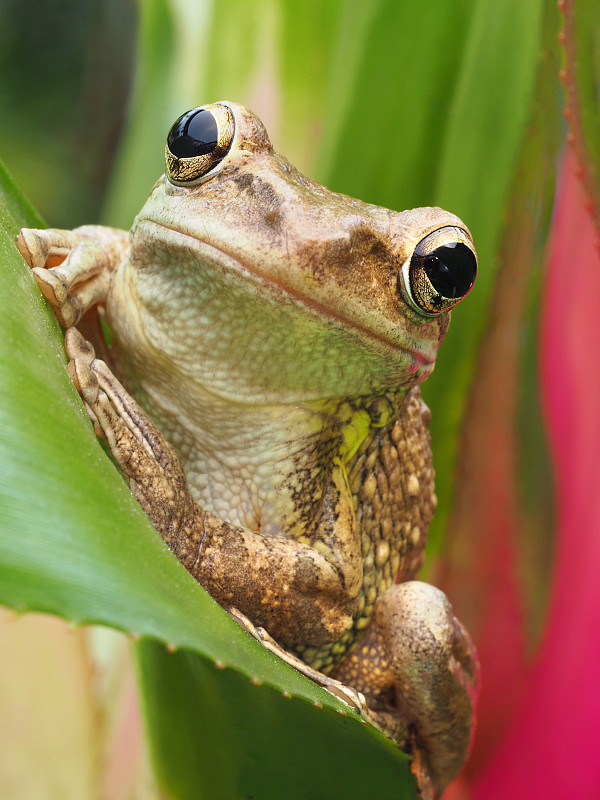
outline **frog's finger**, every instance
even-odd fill
[[[22,229],[16,242],[19,250],[30,267],[43,295],[53,308],[60,323],[67,328],[77,323],[87,309],[105,298],[109,282],[109,261],[107,255],[98,244],[90,241],[82,241],[80,236],[74,232],[52,229],[48,230]]]
[[[59,322],[66,328],[74,326],[89,308],[104,301],[110,282],[110,275],[101,265],[97,269],[97,261],[87,261],[86,256],[94,256],[102,251],[94,244],[81,244],[68,257],[63,266],[50,270],[43,268],[34,268],[32,272],[44,296],[52,306]]]
[[[20,231],[17,240],[17,246],[24,259],[32,269],[45,267],[52,268],[63,262],[68,255],[78,244],[81,240],[79,235],[75,231],[56,229],[29,229],[25,228]]]
[[[44,296],[52,306],[60,323],[67,328],[76,324],[84,313],[95,304],[104,302],[112,274],[122,259],[129,243],[128,234],[119,230],[102,226],[82,226],[72,231],[53,229],[42,230],[34,229],[22,229],[17,240],[17,246],[33,273]]]
[[[53,284],[56,288],[54,295],[58,301],[64,301],[67,293],[72,286],[87,280],[106,268],[108,263],[106,255],[98,245],[88,242],[82,242],[77,245],[68,255],[60,266],[49,269],[42,267],[34,267],[33,272],[40,283],[40,276],[46,275],[48,280],[53,278]],[[53,297],[49,297],[50,302],[53,302]]]

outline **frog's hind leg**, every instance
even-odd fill
[[[83,226],[72,231],[55,229],[40,230],[34,229],[22,229],[17,240],[17,245],[26,262],[30,266],[44,296],[51,305],[60,323],[67,328],[76,324],[89,308],[105,300],[112,274],[123,258],[129,243],[128,234],[120,230],[101,226]]]
[[[450,603],[440,590],[426,583],[411,581],[390,587],[377,604],[371,624],[354,650],[333,674],[335,678],[364,693],[370,713],[386,731],[390,731],[403,747],[413,752],[413,768],[421,784],[426,772],[438,792],[456,776],[467,756],[471,738],[479,676],[479,668],[475,650],[464,628],[453,615]]]

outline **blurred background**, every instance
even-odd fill
[[[33,10],[14,0],[5,0],[0,7],[0,22],[3,32],[0,44],[0,67],[3,77],[0,93],[2,123],[0,136],[3,158],[20,185],[49,223],[57,227],[70,227],[99,218],[130,101],[136,54],[136,4],[131,0],[107,3],[102,0],[39,0]]]
[[[434,373],[422,390],[433,412],[432,431],[440,506],[432,529],[425,578],[443,586],[480,647],[484,680],[478,736],[465,776],[452,790],[456,797],[568,796],[538,793],[540,768],[520,768],[502,785],[491,768],[501,751],[514,764],[511,743],[521,754],[538,734],[519,740],[520,718],[547,662],[554,609],[566,607],[557,594],[561,560],[586,547],[572,536],[600,532],[567,528],[558,504],[560,468],[548,407],[571,379],[586,382],[585,372],[548,378],[557,356],[543,330],[574,331],[568,324],[583,317],[582,300],[551,307],[546,292],[552,279],[569,286],[549,271],[558,252],[574,254],[573,241],[586,242],[590,270],[597,255],[600,39],[593,3],[538,0],[516,5],[508,0],[332,1],[240,0],[37,0],[34,7],[12,0],[0,4],[0,157],[50,226],[69,228],[96,221],[128,228],[163,167],[164,140],[173,121],[188,108],[224,98],[247,104],[263,119],[276,147],[305,173],[338,191],[399,210],[420,205],[439,205],[461,216],[471,229],[480,257],[480,273],[473,293],[456,311]],[[581,669],[595,651],[598,604],[591,596],[580,598],[572,614],[591,613],[594,633],[588,650],[574,648]],[[589,343],[590,331],[577,329],[575,352]],[[559,702],[558,684],[549,687],[544,708]],[[575,230],[565,228],[565,209],[574,210]],[[569,535],[570,552],[561,557],[560,537]],[[562,785],[551,771],[548,787]],[[573,797],[598,797],[584,789]]]

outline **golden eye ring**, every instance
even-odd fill
[[[452,226],[446,226],[430,233],[417,244],[412,255],[403,265],[400,276],[405,295],[415,310],[426,316],[436,316],[449,310],[466,296],[472,287],[477,273],[477,258],[471,241],[465,230]]]
[[[234,117],[230,109],[222,104],[213,104],[196,108],[186,112],[175,121],[168,135],[165,150],[167,175],[171,182],[177,184],[188,184],[205,177],[217,167],[229,151],[234,137],[235,127]]]

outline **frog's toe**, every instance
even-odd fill
[[[93,409],[96,404],[100,388],[98,380],[95,374],[88,364],[76,358],[70,360],[67,366],[67,370],[75,387],[88,406]]]
[[[94,347],[75,329],[71,328],[66,331],[65,346],[69,358],[68,371],[84,403],[98,435],[105,439],[117,464],[129,481],[132,492],[156,528],[167,541],[171,540],[174,530],[196,517],[195,507],[182,466],[174,450],[154,424],[114,376],[104,361],[95,357]]]
[[[100,427],[103,437],[109,441],[122,439],[126,428],[162,468],[177,472],[181,470],[178,459],[173,449],[156,426],[118,380],[104,361],[96,357],[93,345],[75,328],[69,328],[65,334],[65,348],[69,361],[67,368],[75,386],[86,404],[93,420]]]
[[[66,332],[65,346],[69,359],[67,370],[75,387],[85,403],[87,411],[95,425],[96,430],[108,443],[120,467],[125,453],[131,454],[140,443],[140,437],[136,435],[136,428],[120,403],[118,409],[103,388],[107,388],[114,393],[114,387],[108,387],[103,372],[104,362],[96,359],[92,345],[84,339],[76,329],[72,328]]]
[[[376,614],[387,643],[387,651],[395,678],[396,705],[406,710],[407,718],[416,731],[416,738],[423,749],[430,773],[436,786],[441,789],[455,777],[465,760],[469,749],[479,684],[479,666],[475,649],[465,629],[454,616],[448,599],[439,589],[423,582],[412,581],[391,587],[380,601]]]

